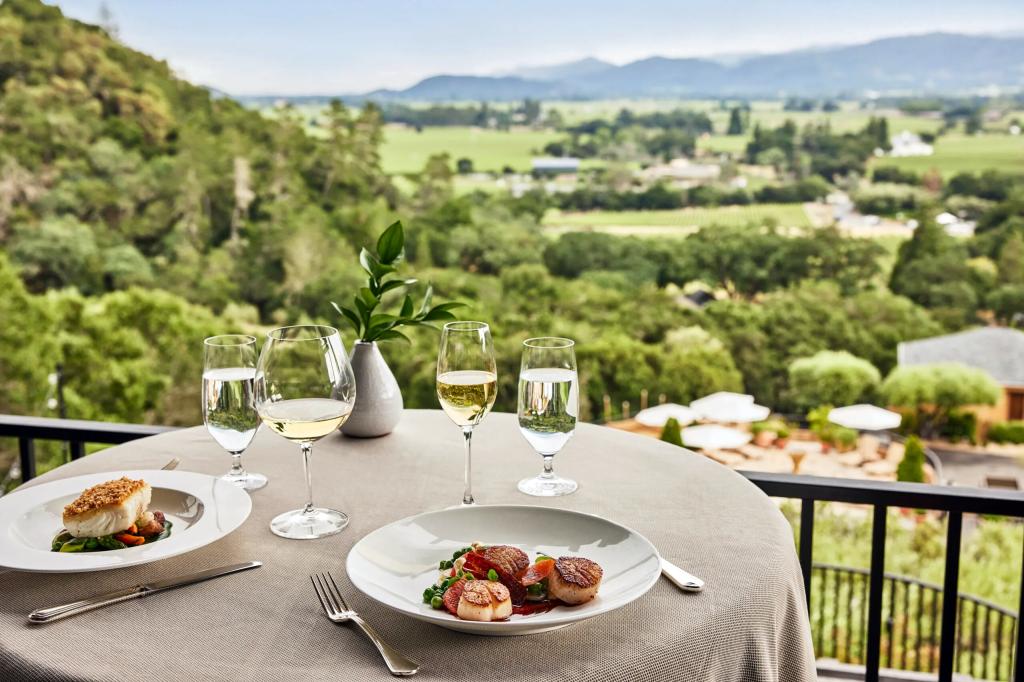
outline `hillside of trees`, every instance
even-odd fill
[[[298,116],[286,110],[269,119],[176,78],[167,65],[123,46],[98,28],[64,18],[58,9],[34,0],[8,0],[0,5],[0,250],[0,412],[49,414],[47,374],[63,364],[69,417],[181,425],[199,423],[200,341],[209,334],[243,331],[257,334],[279,324],[314,321],[337,325],[350,345],[354,338],[329,304],[349,297],[361,280],[357,252],[395,218],[407,225],[407,252],[402,271],[434,285],[435,297],[468,302],[459,316],[492,322],[499,362],[499,409],[513,409],[521,339],[545,333],[577,338],[586,417],[600,416],[602,396],[635,401],[643,388],[682,403],[719,389],[745,389],[775,408],[792,409],[799,404],[789,384],[788,365],[823,350],[847,351],[887,374],[894,367],[897,342],[998,319],[1013,324],[1024,315],[1024,202],[1019,183],[983,206],[977,238],[964,242],[945,236],[922,205],[918,233],[899,250],[895,264],[875,242],[846,238],[830,228],[796,235],[767,226],[709,228],[673,243],[591,234],[545,235],[539,223],[545,205],[534,196],[454,194],[450,158],[435,157],[400,191],[380,168],[381,112],[371,104],[356,111],[333,103],[319,137],[308,137]],[[409,407],[435,407],[436,333],[421,328],[410,345],[387,344],[383,350],[398,376]],[[843,137],[834,157],[840,163],[881,136],[877,128]],[[719,300],[698,310],[683,300],[682,288],[696,284],[718,293]],[[763,130],[746,153],[755,157],[794,140]],[[837,169],[806,169],[816,187]],[[702,119],[685,119],[699,133]]]

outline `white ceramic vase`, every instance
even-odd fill
[[[342,425],[341,430],[346,436],[361,437],[377,437],[391,433],[397,425],[403,412],[403,400],[398,383],[375,342],[356,341],[353,347],[350,359],[356,382],[356,401],[353,411],[347,421]]]

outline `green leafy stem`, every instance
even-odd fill
[[[466,304],[458,302],[447,302],[432,306],[433,288],[428,285],[421,304],[416,309],[412,296],[406,293],[398,315],[379,312],[384,295],[391,291],[416,284],[417,279],[405,279],[397,276],[397,266],[404,253],[404,230],[400,221],[396,221],[381,234],[377,242],[375,254],[366,248],[362,249],[359,258],[361,266],[368,275],[367,286],[361,287],[353,298],[352,307],[331,303],[336,310],[353,328],[360,340],[368,342],[400,339],[409,342],[409,338],[397,329],[404,326],[424,326],[435,328],[432,322],[448,321],[457,319],[451,311]]]

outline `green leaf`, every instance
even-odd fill
[[[461,307],[467,307],[468,304],[461,302],[455,302],[453,301],[440,304],[434,307],[435,310],[442,310],[447,311],[455,309]]]
[[[428,285],[423,300],[419,313],[421,315],[425,314],[430,308],[432,300],[433,292],[432,285]]]
[[[368,310],[372,311],[379,304],[379,300],[368,287],[361,287],[359,290],[359,296],[366,305]]]
[[[383,264],[390,264],[397,260],[402,253],[404,246],[404,233],[401,221],[396,221],[385,230],[380,236],[377,243],[377,254]]]
[[[424,321],[435,321],[446,320],[448,321],[457,319],[455,315],[448,311],[439,309],[439,307],[435,307],[426,313],[421,319]]]
[[[361,324],[359,316],[355,312],[348,308],[332,302],[332,305],[336,311],[344,317],[354,329],[357,335],[361,332]]]
[[[393,323],[399,319],[395,315],[390,314],[381,313],[377,314],[373,314],[370,318],[370,325],[373,326],[387,325]]]
[[[361,249],[359,256],[359,261],[363,269],[372,276],[374,276],[374,267],[377,262],[377,260],[365,247]]]
[[[381,294],[385,293],[390,290],[414,284],[418,281],[414,279],[398,280],[390,280],[384,283],[381,287]]]
[[[407,294],[405,297],[399,316],[403,318],[409,318],[413,316],[414,310],[414,304],[411,296]]]
[[[411,345],[411,340],[404,334],[394,329],[390,329],[380,333],[376,338],[376,340],[384,341],[389,340],[402,340]]]

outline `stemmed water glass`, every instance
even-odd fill
[[[537,337],[524,341],[519,381],[517,413],[521,432],[532,447],[543,459],[543,470],[538,476],[521,480],[517,489],[528,495],[549,497],[566,495],[575,491],[578,486],[575,481],[555,475],[553,471],[553,457],[564,448],[574,432],[578,415],[579,391],[573,340],[559,337]]]
[[[453,422],[462,429],[465,443],[465,476],[463,505],[474,505],[471,483],[471,441],[474,429],[492,408],[495,401],[497,376],[494,349],[489,327],[486,323],[471,321],[458,321],[445,324],[441,335],[436,378],[436,390],[442,408]]]
[[[355,379],[338,331],[332,327],[316,325],[299,325],[275,329],[269,332],[257,365],[256,398],[257,411],[264,424],[283,437],[299,444],[301,448],[307,491],[307,501],[304,508],[280,514],[271,521],[271,529],[276,535],[292,539],[314,539],[338,533],[348,525],[349,518],[344,512],[314,506],[310,462],[313,443],[337,430],[347,419],[354,406],[356,391]]]
[[[256,373],[256,338],[248,335],[220,335],[204,339],[204,359],[202,397],[202,410],[207,430],[218,444],[232,455],[231,471],[220,477],[248,491],[260,489],[267,484],[267,477],[259,473],[247,472],[242,465],[242,455],[253,439],[260,423],[254,400],[254,389]]]

